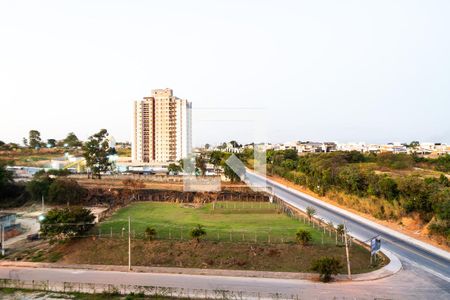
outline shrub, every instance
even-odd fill
[[[311,270],[319,273],[321,281],[325,282],[329,282],[330,281],[332,277],[330,276],[335,275],[337,275],[343,267],[339,260],[333,257],[327,257],[325,256],[313,261],[312,265]]]
[[[94,225],[95,216],[89,211],[91,210],[80,207],[69,207],[61,209],[56,208],[49,211],[41,222],[41,227],[40,232],[43,237],[48,238],[52,241],[57,241],[55,240],[63,241],[77,236],[91,229]]]
[[[411,168],[414,164],[414,160],[412,156],[410,155],[404,154],[382,153],[377,156],[377,164],[381,166],[387,167],[393,169],[406,169]]]
[[[200,242],[200,238],[206,235],[206,232],[203,226],[199,224],[197,226],[190,231],[190,236],[198,242]]]
[[[150,240],[150,241],[155,239],[157,233],[155,229],[151,227],[147,227],[145,230],[145,235],[146,239]]]
[[[299,229],[296,234],[296,240],[304,246],[305,246],[312,240],[312,236],[310,232],[306,230],[300,229]]]

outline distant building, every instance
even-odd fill
[[[306,142],[301,142],[297,143],[296,148],[298,153],[316,153],[324,151],[322,149],[323,143],[321,142],[314,142],[308,141]]]
[[[140,101],[135,101],[134,106],[134,134],[132,146],[132,159],[133,163],[161,163],[174,162],[187,157],[191,151],[192,145],[192,118],[191,113],[192,105],[189,101],[175,97],[171,89],[157,89],[152,91],[151,96],[145,97]]]
[[[407,153],[407,149],[406,145],[399,143],[388,143],[386,144],[381,146],[380,148],[380,152],[390,152],[396,154],[405,153],[405,154]]]

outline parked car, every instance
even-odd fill
[[[39,234],[37,233],[33,234],[31,234],[27,235],[27,240],[31,241],[35,241],[40,239]]]

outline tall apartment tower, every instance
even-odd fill
[[[192,143],[192,118],[191,113],[192,107],[192,103],[184,99],[180,99],[174,96],[172,89],[153,89],[150,97],[144,97],[143,100],[134,102],[134,137],[132,147],[132,159],[134,163],[161,163],[174,162],[187,157],[191,151]]]

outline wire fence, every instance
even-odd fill
[[[295,227],[260,227],[254,230],[238,230],[230,228],[219,228],[215,225],[202,227],[206,233],[201,239],[209,241],[224,242],[258,243],[279,244],[299,242],[296,234],[299,229],[305,230],[311,232],[311,240],[306,243],[316,245],[344,245],[344,232],[339,230],[334,224],[325,222],[306,215],[285,205],[281,201],[269,202],[225,201],[217,201],[210,204],[212,209],[210,213],[221,212],[235,212],[240,211],[243,213],[260,213],[264,211],[271,213],[280,213],[284,214],[298,222],[299,226]],[[128,228],[128,219],[115,219],[111,221],[102,222],[102,223],[83,234],[72,235],[71,237],[93,237],[117,239],[128,239],[129,234],[132,239],[149,240],[161,240],[184,241],[193,239],[191,232],[195,228],[195,224],[185,226],[161,223],[153,223],[137,219],[131,219],[131,229]],[[71,225],[76,227],[81,226],[86,226],[86,223],[75,223],[71,224],[65,223],[63,224],[47,224],[43,226],[60,226]],[[354,240],[348,235],[349,242],[350,246]],[[87,224],[91,226],[94,224]]]

